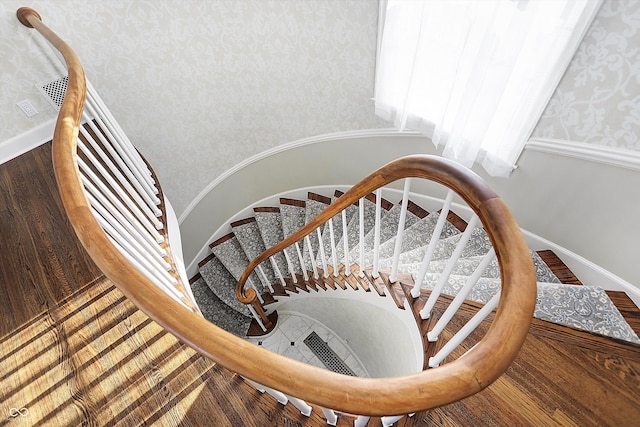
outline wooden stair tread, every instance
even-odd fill
[[[407,210],[419,218],[422,219],[429,215],[429,212],[414,202],[408,199]]]
[[[309,191],[307,197],[310,201],[311,200],[323,203],[323,204],[330,205],[332,201],[330,197],[327,197],[316,193],[310,192]]]
[[[250,337],[256,337],[265,335],[271,332],[275,328],[277,324],[278,315],[275,311],[267,316],[267,317],[271,323],[271,325],[265,333],[262,329],[258,324],[254,318],[250,325],[246,335]]]
[[[280,208],[278,207],[257,207],[253,208],[254,213],[255,212],[272,213],[280,213]]]
[[[299,200],[287,198],[280,198],[279,200],[280,204],[285,205],[294,206],[304,208],[306,207],[306,202],[302,200]]]
[[[229,224],[232,228],[234,228],[247,224],[251,223],[256,222],[256,218],[252,216],[253,217],[249,217],[235,221]]]
[[[235,237],[234,233],[228,233],[227,235],[223,236],[220,238],[209,244],[209,248],[213,248],[220,245],[225,242],[230,240]]]
[[[583,285],[582,283],[566,265],[562,261],[552,250],[542,250],[536,252],[540,257],[562,283],[566,284],[577,285]]]
[[[383,281],[380,277],[374,278],[372,274],[372,268],[367,268],[369,269],[365,269],[365,274],[371,284],[373,288],[378,294],[379,296],[383,297],[387,296],[385,291],[386,287]]]
[[[607,290],[606,293],[630,326],[640,338],[640,310],[626,293],[621,291],[615,291]]]
[[[396,282],[392,283],[389,278],[390,273],[386,271],[380,271],[379,273],[385,285],[396,305],[400,309],[405,309],[404,304],[406,297],[402,289],[402,283],[407,284],[413,286],[413,280],[410,275],[403,274],[399,274]]]

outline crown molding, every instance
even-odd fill
[[[640,171],[640,152],[600,145],[566,140],[542,138],[531,138],[525,146],[525,150],[545,153],[557,155],[584,160]]]

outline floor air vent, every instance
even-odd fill
[[[67,87],[69,77],[65,76],[60,78],[53,80],[46,81],[36,85],[37,88],[55,109],[59,111],[64,98]]]
[[[338,373],[351,376],[357,376],[336,354],[315,332],[312,332],[303,342],[322,362],[328,370]]]

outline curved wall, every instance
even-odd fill
[[[476,170],[501,196],[510,208],[521,227],[599,266],[602,274],[593,276],[593,282],[581,277],[588,284],[605,286],[600,277],[621,278],[625,289],[636,302],[640,303],[640,271],[637,267],[637,243],[640,239],[638,189],[640,185],[640,172],[632,166],[640,163],[635,157],[625,167],[578,157],[560,149],[553,153],[538,148],[533,144],[526,147],[512,176],[507,179],[489,177],[482,170]],[[213,182],[188,208],[180,219],[185,261],[191,263],[218,228],[239,211],[257,201],[272,195],[295,189],[320,185],[346,185],[355,183],[376,168],[400,156],[417,153],[438,154],[427,138],[414,133],[399,133],[391,130],[335,134],[291,143],[247,160]]]

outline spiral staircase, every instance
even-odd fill
[[[199,353],[244,378],[259,391],[270,394],[281,403],[294,405],[305,417],[310,415],[313,405],[320,408],[327,423],[335,426],[340,417],[352,418],[355,426],[366,426],[371,416],[381,417],[381,425],[390,425],[412,413],[453,403],[481,391],[497,379],[515,359],[529,331],[531,316],[638,344],[640,340],[601,288],[562,284],[544,260],[551,256],[529,251],[518,226],[502,201],[477,175],[451,162],[432,156],[409,156],[383,166],[343,193],[324,194],[311,190],[306,201],[282,196],[276,205],[253,207],[254,215],[232,220],[227,233],[211,242],[211,254],[199,263],[200,273],[189,282],[171,247],[171,209],[150,166],[137,151],[89,83],[73,50],[45,25],[34,10],[21,7],[17,17],[25,26],[36,28],[61,52],[68,69],[69,86],[60,110],[53,141],[55,173],[64,206],[76,234],[96,264],[124,295],[156,322]],[[324,296],[359,300],[361,294],[380,299],[386,310],[400,312],[411,317],[421,346],[418,367],[393,378],[367,377],[367,366],[350,366],[317,329],[302,341],[317,357],[298,362],[260,347],[281,328],[277,308]],[[411,188],[412,181],[431,181],[444,188],[445,198],[431,197],[428,207]],[[386,187],[396,181],[405,183],[400,195]]]
[[[380,259],[380,278],[373,278],[372,271],[376,196],[372,194],[364,198],[365,258],[365,277],[358,276],[359,266],[353,263],[350,268],[352,274],[346,275],[344,264],[340,262],[336,275],[331,267],[331,256],[326,256],[327,274],[319,267],[315,276],[309,253],[317,254],[316,265],[322,264],[316,239],[310,250],[305,246],[301,260],[293,256],[296,284],[290,273],[284,276],[284,284],[278,281],[272,267],[266,265],[263,278],[253,277],[269,314],[275,313],[278,305],[294,296],[295,300],[348,290],[374,293],[382,297],[390,297],[398,309],[406,310],[405,302],[418,313],[425,302],[411,296],[410,291],[414,286],[429,240],[439,216],[438,212],[431,213],[409,200],[399,264],[403,279],[394,283],[389,278],[402,204],[382,199]],[[309,191],[306,201],[282,197],[277,206],[253,207],[254,215],[229,223],[228,233],[209,244],[211,254],[198,263],[199,271],[190,281],[198,305],[209,320],[239,336],[263,335],[255,321],[250,333],[251,313],[236,299],[235,288],[238,280],[252,259],[308,223],[344,193],[337,189],[331,197]],[[536,270],[537,290],[535,318],[639,344],[640,340],[602,288],[563,283],[543,259],[548,259],[557,271],[566,272],[567,268],[552,251],[530,252]],[[482,228],[476,228],[441,292],[448,298],[454,298],[477,269],[483,258],[491,248],[491,242]],[[422,299],[433,289],[467,226],[467,221],[450,211],[421,287]],[[472,305],[487,303],[500,289],[500,273],[497,261],[493,258],[465,298]],[[347,234],[350,248],[349,259],[358,261],[359,253],[357,203],[347,209]],[[331,250],[327,226],[322,233],[325,254],[330,254]],[[282,254],[275,262],[279,271],[290,271]],[[342,238],[336,245],[338,261],[344,259]],[[335,221],[335,235],[342,235],[342,223]],[[417,318],[420,324],[426,319]]]

